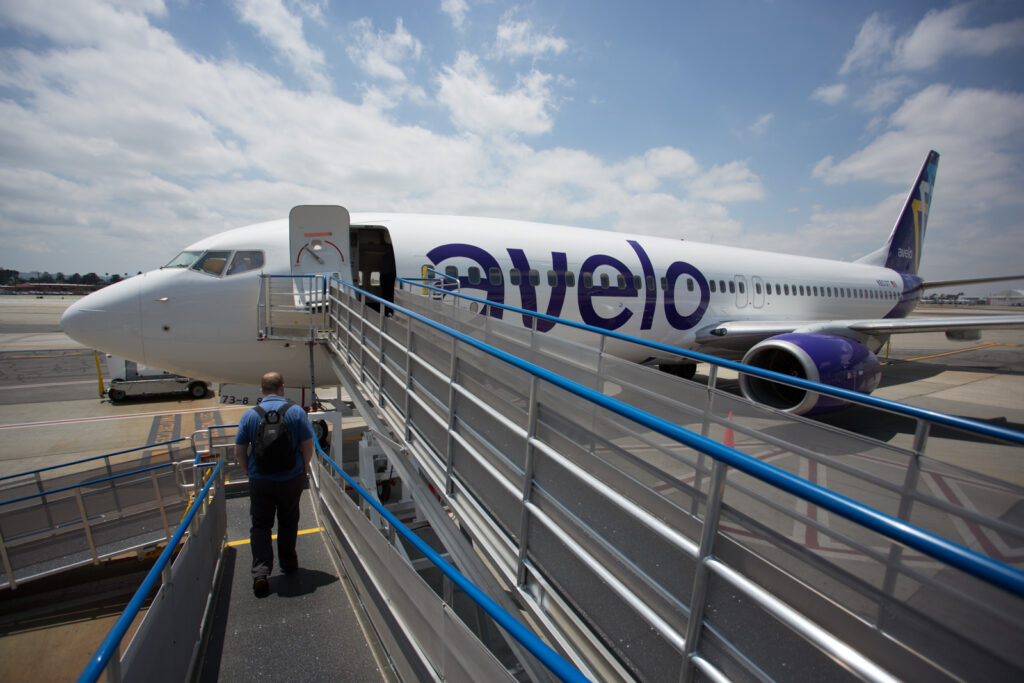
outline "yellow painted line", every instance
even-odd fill
[[[302,535],[314,533],[319,533],[323,531],[323,527],[315,527],[317,528],[306,529],[297,531],[297,535]],[[249,544],[250,540],[246,538],[245,540],[231,541],[226,544],[227,546],[232,547]],[[277,539],[277,534],[272,534],[272,540]]]
[[[1006,343],[986,342],[978,346],[941,353],[905,359],[896,362],[916,361],[952,355],[977,350],[1001,346],[1015,347],[1019,344]]]

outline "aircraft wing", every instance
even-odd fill
[[[703,347],[727,350],[740,351],[772,336],[794,332],[818,334],[843,334],[850,331],[877,336],[905,333],[918,333],[955,330],[976,330],[993,328],[1014,329],[1024,329],[1024,315],[1000,315],[966,316],[942,316],[884,319],[832,320],[725,321],[699,329],[696,334],[696,342]]]
[[[917,317],[911,318],[849,321],[848,327],[852,330],[873,335],[888,334],[943,331],[955,329],[982,329],[993,328],[1016,329],[1024,328],[1024,315],[952,316]]]

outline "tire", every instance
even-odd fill
[[[324,420],[318,420],[312,424],[316,440],[324,450],[328,450],[330,443],[330,434],[327,422]]]
[[[189,385],[188,390],[191,396],[197,399],[206,397],[207,387],[203,382],[194,382]]]
[[[114,388],[108,389],[108,396],[112,402],[120,402],[126,398],[126,393],[122,390]]]

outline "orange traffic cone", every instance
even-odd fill
[[[727,426],[725,429],[723,440],[723,444],[728,447],[733,448],[735,447],[735,443],[734,432],[732,428]],[[731,422],[733,415],[731,410],[728,415],[728,420]]]

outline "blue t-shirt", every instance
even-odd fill
[[[296,461],[295,466],[290,470],[274,474],[260,474],[256,472],[255,461],[251,446],[256,437],[261,417],[252,407],[242,416],[236,435],[235,445],[248,445],[248,477],[253,478],[286,481],[302,474],[304,466],[300,444],[305,441],[314,437],[313,429],[303,407],[293,403],[284,415],[293,442]],[[262,397],[260,405],[265,411],[280,410],[286,402],[286,398],[276,395]]]

